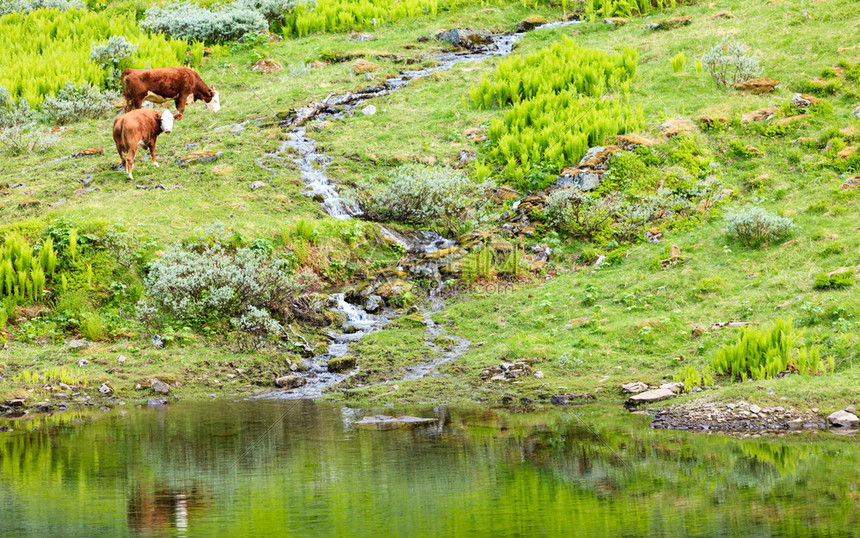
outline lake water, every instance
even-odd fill
[[[834,536],[857,534],[860,510],[860,447],[856,438],[824,433],[753,439],[650,430],[645,416],[628,416],[615,408],[590,406],[539,414],[517,414],[481,408],[356,409],[307,401],[217,401],[175,404],[164,408],[121,408],[68,413],[26,420],[0,421],[15,431],[0,433],[0,536],[479,536],[767,536],[771,535]],[[363,429],[355,424],[366,414],[438,417],[438,424],[385,431]]]

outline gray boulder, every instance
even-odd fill
[[[658,388],[660,389],[649,390],[635,395],[627,400],[626,405],[636,405],[655,402],[675,397],[677,396],[673,391],[666,388]]]
[[[836,427],[857,428],[860,423],[860,419],[855,415],[844,410],[840,410],[833,413],[827,417],[830,424]]]

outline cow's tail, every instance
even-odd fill
[[[121,83],[124,87],[126,77],[130,74],[132,70],[131,68],[126,68],[121,74]]]

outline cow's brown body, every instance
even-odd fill
[[[128,178],[133,180],[132,172],[136,152],[139,144],[150,149],[153,164],[157,167],[159,166],[156,159],[156,141],[159,134],[172,131],[172,114],[168,111],[158,111],[149,109],[133,110],[116,118],[113,127],[113,136],[117,150],[122,160]],[[169,122],[165,116],[169,116]],[[167,124],[167,129],[163,128]]]
[[[201,100],[208,104],[217,96],[216,92],[203,82],[199,74],[195,71],[186,67],[167,67],[162,68],[143,70],[139,69],[125,69],[121,76],[123,92],[126,102],[125,112],[129,112],[141,108],[144,100],[150,100],[156,102],[174,101],[177,109],[176,121],[182,118],[186,104],[189,100]]]

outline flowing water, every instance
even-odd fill
[[[856,439],[821,433],[766,439],[745,439],[647,429],[643,417],[594,406],[535,415],[517,414],[482,408],[356,409],[307,401],[221,401],[138,409],[127,406],[108,411],[94,410],[0,423],[15,430],[0,433],[0,536],[540,536],[846,536],[857,533],[860,449]],[[385,431],[363,429],[357,422],[366,414],[403,414],[439,419],[431,425]]]

